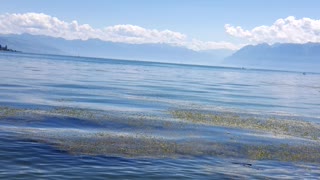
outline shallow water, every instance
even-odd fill
[[[51,179],[86,177],[93,179],[118,178],[182,178],[272,178],[317,178],[320,174],[319,162],[320,158],[320,74],[310,73],[276,71],[181,65],[61,56],[0,53],[0,147],[0,178],[53,178]]]

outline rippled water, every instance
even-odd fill
[[[0,53],[0,60],[0,178],[80,178],[103,179],[107,178],[182,178],[285,178],[317,178],[320,174],[319,164],[320,156],[319,140],[320,136],[320,74],[313,73],[291,72],[168,64],[74,57],[7,53]]]

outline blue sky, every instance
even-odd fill
[[[244,30],[249,30],[263,25],[270,26],[278,19],[293,16],[297,19],[305,17],[314,20],[320,19],[319,6],[320,8],[320,1],[314,0],[297,1],[287,0],[271,0],[267,1],[247,0],[225,0],[221,1],[209,0],[163,0],[159,1],[147,0],[115,0],[111,1],[93,0],[88,1],[76,0],[58,0],[50,1],[30,0],[26,1],[20,0],[0,0],[0,14],[11,13],[43,13],[50,16],[55,17],[62,21],[71,22],[75,20],[80,24],[88,24],[93,28],[101,29],[109,26],[130,24],[148,29],[167,30],[181,33],[187,35],[189,39],[194,38],[200,41],[209,42],[207,41],[217,42],[224,41],[237,44],[242,43],[247,43],[253,40],[249,40],[243,36],[237,37],[231,33],[226,33],[225,25],[229,24],[234,27],[239,26]],[[272,41],[268,39],[271,43],[277,40]]]

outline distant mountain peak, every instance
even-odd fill
[[[247,67],[275,69],[294,70],[309,71],[313,71],[320,72],[320,43],[307,43],[303,44],[285,43],[278,43],[271,45],[264,43],[263,44],[251,45],[246,46],[242,48],[230,56],[225,59],[225,65],[232,66]]]

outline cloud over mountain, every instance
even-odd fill
[[[6,14],[0,15],[0,34],[19,34],[28,33],[34,35],[43,35],[62,38],[69,40],[82,39],[80,40],[99,39],[104,41],[117,42],[132,44],[161,43],[177,46],[187,47],[187,48],[198,51],[202,50],[219,49],[238,49],[241,47],[227,42],[206,42],[188,38],[187,35],[181,33],[168,30],[164,30],[148,29],[133,25],[118,25],[106,27],[101,29],[92,27],[88,24],[80,24],[76,21],[66,22],[55,17],[41,13],[27,13],[23,14]]]
[[[290,16],[284,19],[279,19],[274,22],[271,26],[264,26],[266,25],[256,27],[250,30],[246,30],[239,26],[234,26],[227,24],[225,25],[225,29],[227,33],[233,36],[245,39],[255,43],[261,43],[265,42],[270,44],[279,42],[282,43],[301,43],[316,42],[320,42],[320,20],[318,20],[307,18],[296,19],[294,16]]]

